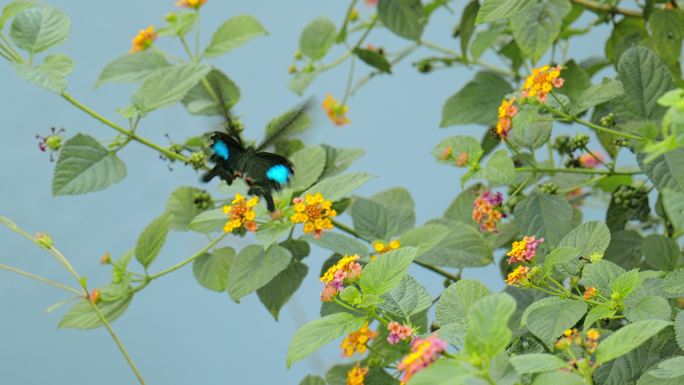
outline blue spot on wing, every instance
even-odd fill
[[[267,178],[276,182],[280,184],[284,184],[289,180],[290,172],[288,168],[281,164],[277,165],[273,166],[267,170],[266,174]]]
[[[226,143],[220,140],[219,140],[214,143],[213,148],[214,153],[221,158],[225,160],[228,160],[230,152]]]

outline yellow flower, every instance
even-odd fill
[[[332,282],[335,278],[335,273],[340,270],[347,270],[350,265],[360,258],[358,255],[346,255],[339,260],[336,264],[332,266],[321,276],[320,280],[326,284]]]
[[[507,284],[512,285],[520,283],[524,283],[528,278],[527,274],[529,273],[530,269],[529,267],[520,265],[513,272],[509,273],[506,279]]]
[[[205,4],[207,0],[179,0],[174,4],[178,7],[190,8],[194,9],[198,9],[203,5]]]
[[[521,95],[523,99],[536,97],[541,103],[545,101],[549,92],[556,88],[562,87],[564,83],[564,79],[560,77],[562,66],[551,67],[546,65],[540,68],[533,69],[532,74],[526,78],[521,91]]]
[[[374,331],[369,329],[367,320],[362,327],[358,330],[349,334],[342,342],[341,347],[343,351],[343,355],[347,357],[351,357],[355,352],[362,354],[367,350],[367,343],[374,338],[378,337],[378,333]]]
[[[599,330],[591,328],[593,329],[589,329],[586,333],[587,339],[594,341],[598,340],[600,336]]]
[[[350,119],[346,115],[348,111],[348,106],[342,105],[328,93],[322,104],[322,106],[328,117],[336,126],[342,126],[350,123]]]
[[[583,298],[587,300],[594,298],[598,294],[598,290],[594,287],[587,287],[584,292],[583,294]]]
[[[146,29],[140,30],[138,34],[133,38],[132,43],[131,53],[144,51],[148,49],[153,43],[157,38],[154,26],[150,26]]]
[[[399,240],[391,240],[388,244],[378,241],[373,243],[373,248],[379,255],[373,255],[369,258],[374,261],[378,256],[399,248],[401,245]]]
[[[512,126],[512,121],[513,117],[517,114],[518,110],[514,103],[516,98],[512,98],[509,100],[503,99],[498,109],[498,121],[496,127],[496,132],[497,136],[503,140],[507,137],[510,130]]]
[[[357,362],[355,366],[347,372],[347,380],[346,385],[364,385],[364,380],[369,368],[365,367],[366,368],[361,368],[359,363]]]
[[[333,226],[331,218],[335,217],[338,213],[332,207],[332,201],[325,200],[321,193],[316,193],[315,195],[307,194],[305,198],[298,197],[293,199],[293,208],[295,213],[290,216],[290,221],[294,223],[304,223],[304,227],[303,231],[306,233],[314,233],[314,238],[319,239],[325,230],[331,230]]]
[[[230,206],[227,205],[223,207],[224,213],[228,215],[229,219],[224,227],[224,232],[228,233],[243,227],[248,231],[255,232],[258,226],[255,221],[256,217],[256,212],[252,209],[258,204],[259,198],[255,196],[246,201],[242,195],[238,193],[232,201]]]

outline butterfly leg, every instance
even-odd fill
[[[275,205],[274,200],[270,192],[262,187],[263,186],[253,185],[248,191],[248,195],[253,195],[262,196],[266,202],[268,211],[271,212],[275,211]]]

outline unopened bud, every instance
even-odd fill
[[[106,265],[111,263],[111,256],[109,252],[105,252],[101,257],[100,260],[100,264],[102,265]]]
[[[47,234],[43,233],[37,233],[35,237],[37,244],[46,249],[51,249],[53,246],[53,241],[51,237]]]

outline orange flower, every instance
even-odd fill
[[[99,289],[93,289],[89,294],[88,296],[88,300],[93,303],[96,304],[101,301],[101,293]]]
[[[322,104],[322,106],[328,117],[336,126],[342,126],[350,123],[350,119],[346,115],[348,111],[348,106],[341,104],[328,93]]]
[[[398,249],[401,245],[399,240],[393,240],[387,244],[384,243],[379,241],[378,242],[374,242],[373,245],[374,250],[379,254],[377,255],[373,255],[369,258],[374,261],[378,256],[386,253],[390,251]]]
[[[178,7],[190,8],[194,9],[198,9],[203,5],[205,4],[207,0],[179,0],[174,4]]]
[[[255,232],[258,226],[255,221],[256,215],[255,211],[252,210],[258,203],[259,198],[255,196],[246,201],[242,195],[238,193],[235,197],[230,206],[226,205],[223,208],[224,213],[228,215],[229,219],[224,228],[224,232],[229,233],[242,227],[251,232]]]
[[[581,155],[579,159],[580,165],[585,168],[590,168],[588,169],[594,168],[603,162],[605,158],[603,154],[599,152],[594,152],[593,154],[587,153]]]
[[[325,230],[329,230],[333,229],[332,219],[338,214],[332,207],[332,201],[325,199],[320,192],[313,195],[308,192],[304,199],[297,197],[293,199],[293,206],[295,213],[290,217],[290,221],[294,223],[304,223],[303,231],[306,233],[314,233],[314,238],[319,239]]]
[[[367,343],[378,336],[378,333],[369,329],[367,320],[362,327],[358,330],[349,334],[343,341],[341,347],[343,351],[343,355],[347,357],[351,357],[355,352],[362,354],[367,350]]]
[[[560,77],[562,66],[551,67],[546,65],[540,68],[533,69],[532,74],[526,78],[521,91],[521,95],[523,99],[536,97],[541,103],[545,101],[549,92],[556,88],[562,87],[564,83],[564,79]]]
[[[528,280],[528,274],[530,270],[530,267],[520,265],[512,272],[507,275],[506,281],[508,285],[513,285],[523,283]]]
[[[583,294],[583,298],[587,300],[588,300],[595,297],[598,293],[597,289],[594,287],[587,287],[584,292]]]
[[[150,26],[146,29],[140,30],[138,34],[133,38],[132,43],[131,53],[144,51],[148,49],[153,43],[157,39],[158,35],[156,34],[154,26]]]
[[[507,138],[509,132],[512,126],[512,121],[513,117],[517,114],[518,110],[514,103],[516,98],[512,98],[509,100],[503,99],[498,109],[498,121],[496,127],[496,133],[499,138],[503,139]]]
[[[369,367],[361,368],[359,363],[357,362],[353,368],[347,372],[347,380],[346,385],[363,385],[364,383],[365,377],[369,369]]]

